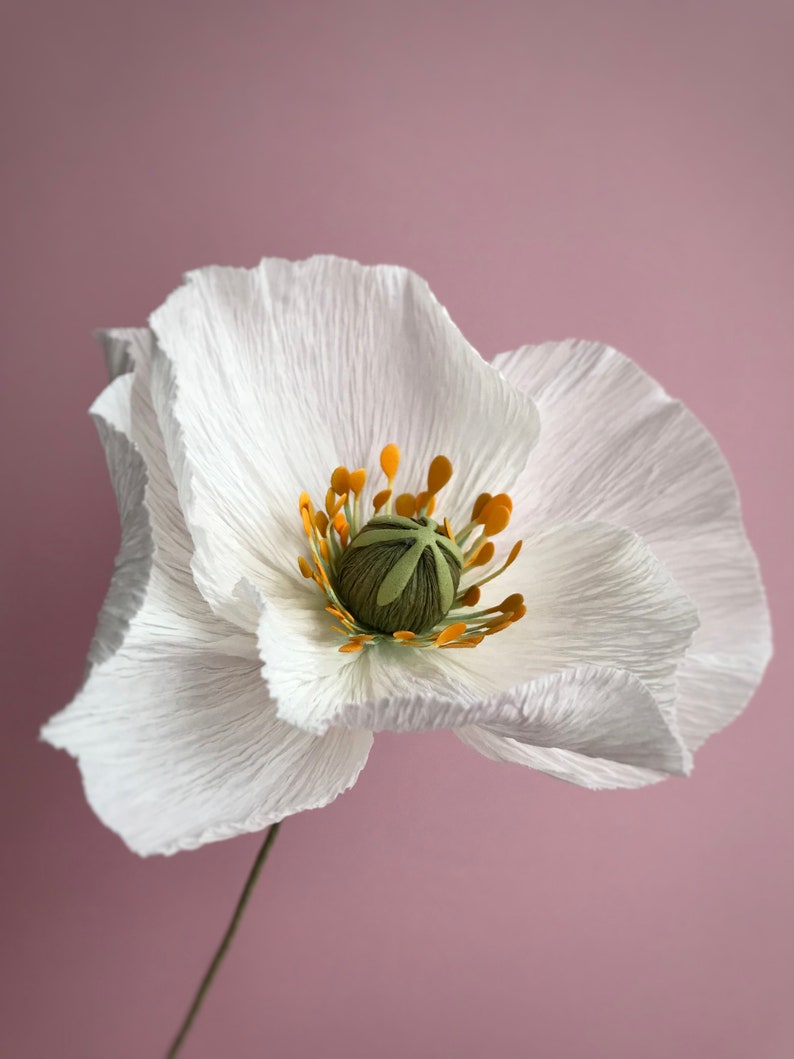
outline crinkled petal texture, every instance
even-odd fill
[[[243,578],[266,597],[292,591],[282,581],[306,546],[296,508],[301,490],[323,499],[332,470],[339,464],[376,470],[381,447],[394,441],[403,451],[399,482],[411,493],[424,489],[428,463],[435,454],[454,454],[456,480],[467,484],[444,508],[449,518],[463,518],[479,491],[509,490],[524,466],[538,433],[538,414],[532,399],[508,383],[471,348],[420,277],[394,265],[368,267],[334,257],[315,257],[301,263],[269,258],[252,270],[212,267],[194,272],[150,319],[163,355],[156,359],[152,387],[171,465],[175,469],[181,505],[195,545],[193,569],[197,585],[216,612],[246,628],[257,621],[250,594],[238,592]]]
[[[634,363],[609,347],[587,342],[570,341],[523,348],[496,358],[495,365],[538,403],[543,426],[541,439],[514,492],[517,522],[538,527],[595,519],[630,527],[647,542],[697,608],[700,624],[690,649],[675,671],[675,720],[686,746],[692,751],[741,712],[761,678],[771,654],[770,624],[756,559],[744,533],[736,489],[729,469],[713,438],[689,411],[671,398]],[[469,729],[462,733],[467,742],[490,756],[531,765],[590,786],[630,785],[645,781],[641,775],[603,761],[588,762],[563,750],[538,751],[487,730]]]
[[[169,853],[263,827],[299,810],[322,806],[354,783],[372,745],[370,733],[337,728],[318,738],[279,720],[263,679],[254,636],[216,616],[196,590],[190,570],[192,543],[183,521],[148,389],[150,335],[142,331],[115,333],[135,353],[136,373],[117,378],[92,407],[106,451],[122,520],[122,545],[90,654],[91,667],[85,685],[72,703],[45,726],[42,737],[78,757],[88,799],[101,819],[139,853]]]
[[[216,613],[246,629],[256,623],[269,686],[281,718],[318,735],[340,725],[399,730],[449,726],[465,729],[467,740],[476,744],[479,731],[527,747],[526,725],[516,720],[535,707],[551,717],[550,688],[559,688],[561,724],[557,746],[537,746],[540,761],[554,751],[549,770],[559,775],[567,753],[573,779],[593,785],[638,784],[669,770],[669,744],[683,749],[675,708],[676,674],[698,622],[686,583],[676,583],[640,538],[617,527],[643,528],[615,515],[613,508],[543,512],[544,496],[579,474],[569,446],[544,424],[542,463],[529,458],[538,436],[534,380],[512,373],[509,358],[498,365],[507,382],[472,351],[420,278],[400,268],[368,268],[334,258],[315,258],[303,263],[269,260],[252,270],[212,268],[195,272],[150,320],[162,354],[154,360],[152,390],[195,552],[192,567],[197,585]],[[422,652],[390,644],[354,656],[340,655],[319,595],[294,572],[294,558],[304,547],[294,501],[302,488],[322,497],[330,468],[339,463],[376,467],[379,449],[389,440],[402,447],[405,488],[417,489],[428,459],[440,451],[451,455],[465,490],[453,490],[444,512],[458,521],[477,492],[502,489],[520,492],[514,524],[529,535],[523,553],[511,572],[510,587],[526,594],[529,612],[523,623],[473,652]],[[631,676],[652,696],[664,735],[653,763],[646,747],[642,761],[613,755],[613,772],[598,763],[594,748],[609,739],[575,741],[566,714],[573,693],[564,671],[591,672],[594,665]],[[567,407],[562,418],[584,434],[595,429],[599,438],[585,437],[582,448],[601,454],[610,481],[623,454],[603,444],[603,420],[618,421],[606,385],[593,408]],[[641,699],[624,681],[605,680],[593,699],[612,701],[613,717]],[[609,710],[587,710],[586,694],[577,683],[576,698],[589,725],[608,723]],[[580,757],[596,761],[590,780]],[[636,399],[618,388],[617,405]],[[672,772],[687,769],[685,751]]]
[[[690,770],[692,750],[740,711],[760,679],[771,650],[768,616],[754,556],[744,535],[733,479],[714,441],[695,419],[630,361],[606,347],[576,341],[525,348],[486,364],[467,343],[420,278],[404,269],[319,257],[296,263],[269,258],[253,269],[209,268],[194,272],[151,318],[151,330],[112,332],[104,338],[108,363],[117,378],[93,406],[122,514],[122,546],[89,656],[89,675],[75,701],[46,725],[43,736],[79,758],[88,797],[99,816],[140,853],[168,852],[265,826],[296,811],[325,804],[356,781],[376,731],[452,727],[467,744],[496,760],[520,763],[587,787],[635,787]],[[393,642],[343,654],[317,587],[299,576],[295,559],[306,547],[297,509],[301,491],[324,498],[329,474],[337,464],[377,470],[380,449],[392,441],[404,452],[397,491],[420,491],[430,458],[445,453],[456,473],[438,509],[461,526],[477,493],[507,491],[514,497],[513,526],[526,543],[503,581],[486,589],[486,603],[518,591],[526,597],[526,617],[472,650],[421,649]]]
[[[534,684],[535,679],[578,667],[595,665],[626,671],[645,686],[661,722],[652,729],[666,732],[659,751],[663,759],[670,740],[679,743],[673,706],[675,671],[698,623],[694,607],[650,550],[634,533],[609,525],[593,523],[559,527],[529,535],[510,585],[527,590],[527,615],[521,622],[470,651],[423,650],[397,644],[384,644],[353,656],[337,652],[339,642],[311,589],[302,591],[299,602],[270,598],[261,605],[260,642],[278,641],[284,648],[270,659],[266,675],[282,716],[310,730],[320,732],[337,723],[374,729],[409,730],[491,724],[523,741],[527,738],[524,715],[535,707],[550,718],[551,689],[559,688],[561,716],[565,716],[559,739],[571,730],[565,700],[570,688],[563,680]],[[600,694],[611,694],[616,715],[622,712],[621,683],[611,682]],[[585,705],[581,719],[592,737],[592,724]],[[609,725],[608,711],[600,711],[596,721]],[[648,722],[638,713],[637,724]]]

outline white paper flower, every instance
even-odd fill
[[[521,763],[590,788],[635,787],[690,770],[692,750],[742,711],[770,656],[769,622],[756,561],[743,531],[734,483],[715,442],[693,416],[629,360],[604,345],[571,341],[522,348],[487,364],[467,343],[421,279],[407,270],[318,256],[302,263],[268,259],[252,270],[213,267],[197,271],[151,316],[149,329],[109,331],[103,337],[110,362],[135,368],[117,376],[93,406],[123,520],[120,555],[89,654],[89,674],[76,699],[44,727],[44,738],[78,757],[88,799],[102,820],[139,853],[171,852],[267,826],[292,813],[326,804],[356,781],[376,732],[453,728],[466,743],[493,759]],[[494,537],[509,521],[514,535],[503,548]]]

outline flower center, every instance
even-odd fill
[[[459,548],[448,536],[438,532],[438,524],[424,515],[418,519],[386,514],[372,518],[353,539],[341,558],[337,574],[339,593],[357,618],[379,632],[392,633],[401,630],[422,633],[431,630],[451,610],[459,584],[464,560]]]
[[[327,598],[326,610],[340,623],[331,627],[346,638],[339,651],[356,652],[385,638],[409,646],[430,648],[475,647],[488,636],[505,629],[526,613],[522,595],[514,593],[497,605],[477,611],[482,586],[499,576],[516,558],[523,542],[517,541],[500,567],[493,569],[496,548],[491,538],[508,527],[513,505],[508,494],[480,494],[473,506],[470,521],[455,534],[447,518],[440,523],[431,519],[437,496],[452,477],[452,465],[445,456],[436,456],[429,466],[426,491],[393,495],[400,458],[399,448],[391,443],[382,450],[380,463],[388,485],[371,499],[375,515],[362,525],[361,508],[367,471],[336,467],[325,500],[325,510],[316,510],[307,493],[301,493],[299,508],[314,563],[301,556],[297,559],[302,574],[316,583]]]

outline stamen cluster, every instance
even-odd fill
[[[494,569],[495,547],[492,538],[508,528],[513,504],[507,493],[482,493],[473,504],[470,521],[456,534],[446,517],[440,523],[432,520],[437,496],[453,476],[452,464],[446,456],[436,456],[430,464],[425,491],[395,495],[395,482],[400,460],[400,448],[391,443],[381,451],[380,464],[388,485],[371,498],[375,516],[363,522],[362,506],[367,477],[365,469],[336,468],[332,474],[323,509],[316,509],[307,493],[300,494],[299,510],[313,561],[299,555],[298,564],[303,576],[314,581],[327,598],[326,610],[338,623],[330,626],[346,638],[339,651],[352,654],[385,639],[416,648],[474,648],[488,636],[504,630],[524,616],[526,609],[521,593],[507,596],[500,604],[476,611],[482,587],[503,573],[519,554],[523,541],[515,542],[503,564]],[[445,579],[443,586],[447,593],[442,614],[430,629],[383,631],[353,612],[340,584],[340,572],[356,539],[363,548],[386,530],[394,541],[415,532],[414,551],[423,552],[422,544],[448,559],[452,571],[461,570],[452,590]]]

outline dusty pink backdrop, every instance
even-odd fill
[[[138,860],[87,809],[71,759],[35,742],[38,725],[74,692],[117,542],[116,513],[87,407],[104,377],[90,334],[97,324],[140,324],[189,266],[325,251],[411,266],[426,276],[468,336],[486,355],[525,342],[572,335],[608,340],[634,356],[710,425],[728,455],[742,489],[749,532],[761,556],[775,620],[778,655],[750,711],[699,754],[694,777],[635,793],[594,794],[475,756],[448,734],[380,738],[358,787],[327,809],[288,820],[237,943],[185,1053],[187,1057],[547,1059],[782,1059],[794,1054],[792,892],[791,543],[792,276],[794,27],[790,2],[267,3],[31,2],[5,4],[1,70],[5,103],[3,327],[4,601],[3,882],[3,1056],[132,1059],[161,1055],[221,930],[258,843],[252,836],[168,859]]]

